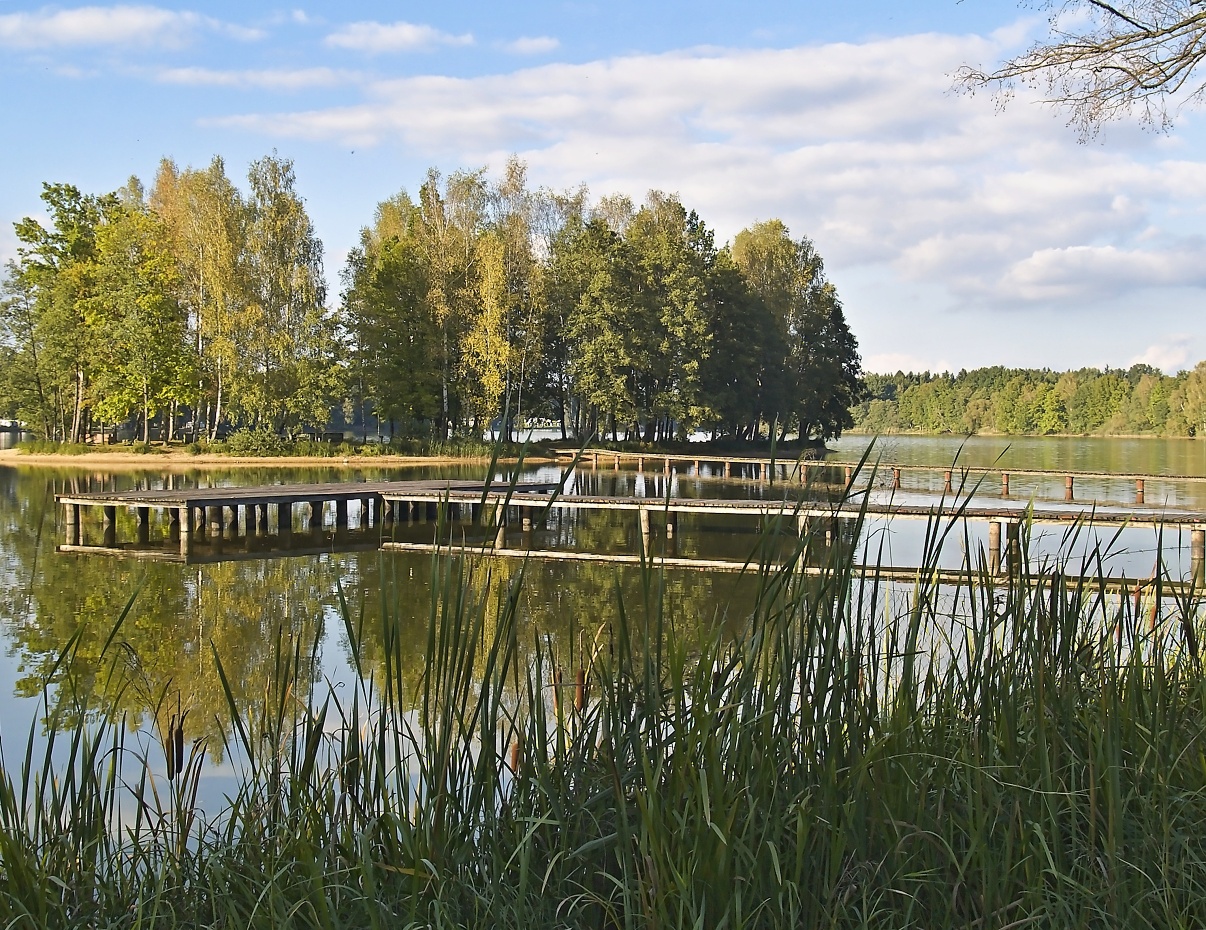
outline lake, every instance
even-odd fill
[[[46,679],[98,682],[107,674],[99,652],[122,609],[135,598],[119,635],[121,660],[136,682],[121,698],[130,726],[136,730],[156,705],[189,710],[190,738],[208,737],[211,759],[206,792],[220,792],[232,774],[222,751],[225,699],[213,653],[220,656],[239,703],[261,694],[280,642],[317,656],[311,677],[316,687],[347,688],[353,680],[340,599],[346,598],[351,619],[371,632],[384,609],[396,617],[419,674],[431,604],[432,558],[429,554],[353,551],[192,565],[56,553],[64,528],[53,494],[68,489],[162,487],[167,478],[159,474],[0,466],[0,733],[6,754],[21,750],[30,727],[45,714],[39,703]],[[887,437],[873,451],[886,463],[946,466],[955,461],[970,466],[1206,476],[1206,444],[1191,440]],[[618,601],[637,612],[651,595],[638,568],[604,564],[533,561],[527,566],[520,607],[525,638],[550,643],[563,652],[582,648],[617,615]],[[571,487],[583,493],[723,497],[793,497],[807,492],[788,482],[725,481],[716,475],[664,475],[586,467],[571,476]],[[666,571],[660,583],[669,614],[684,625],[737,622],[753,596],[755,581],[732,572]],[[176,486],[434,477],[481,479],[483,465],[404,469],[254,468],[186,472],[170,478]],[[594,552],[637,552],[642,541],[632,513],[555,512],[547,529],[537,529],[522,544]],[[757,552],[760,528],[752,518],[684,514],[673,543],[656,533],[653,550],[694,558],[744,560]],[[862,544],[897,565],[916,565],[926,529],[919,521],[870,520]],[[1158,541],[1153,530],[1127,529],[1112,546],[1107,571],[1145,577],[1153,570]],[[871,492],[873,499],[932,504],[942,495],[942,473],[905,470],[901,491],[890,490],[890,473],[880,470]],[[1206,512],[1206,483],[1148,481],[1145,505]],[[1117,510],[1134,506],[1134,481],[1095,477],[1077,481],[1077,498]],[[1063,478],[1017,475],[1011,481],[1012,502],[1062,506]],[[477,591],[495,590],[520,567],[514,560],[479,559],[469,584]],[[944,548],[942,564],[958,568],[964,547],[984,544],[985,524],[972,524]],[[1188,571],[1187,538],[1165,533],[1163,555],[1174,578]],[[1040,555],[1060,549],[1064,529],[1036,527],[1032,551]],[[847,436],[833,445],[838,461],[856,460],[870,440]],[[999,478],[992,474],[977,493],[982,502],[1000,502]],[[402,539],[431,541],[431,525],[397,528]],[[556,467],[525,469],[523,480],[559,478]],[[54,669],[62,649],[78,634],[74,661]],[[1095,535],[1088,533],[1072,554],[1082,555]],[[372,669],[372,633],[362,663]],[[152,525],[152,537],[164,538],[166,525]],[[827,476],[840,484],[841,468]]]

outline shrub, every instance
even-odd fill
[[[277,456],[285,454],[286,450],[284,442],[278,434],[268,428],[245,428],[236,431],[229,436],[225,444],[226,451],[234,455],[259,456]]]

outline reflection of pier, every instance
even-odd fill
[[[429,480],[60,494],[56,499],[65,506],[67,540],[60,550],[193,562],[310,554],[340,550],[431,546],[427,541],[396,540],[395,528],[422,523],[462,521],[485,529],[495,552],[508,554],[508,532],[515,527],[529,534],[551,510],[630,512],[635,515],[643,540],[650,540],[655,523],[670,541],[676,537],[681,515],[726,515],[783,520],[802,536],[819,529],[827,540],[841,539],[856,518],[922,520],[970,520],[988,523],[987,561],[993,575],[1020,563],[1020,528],[1023,522],[1069,526],[1082,522],[1096,526],[1160,527],[1190,531],[1191,575],[1201,578],[1206,560],[1206,514],[1196,512],[1078,507],[971,506],[956,500],[930,506],[872,502],[836,505],[787,498],[769,499],[656,498],[551,494],[558,484],[487,484],[480,481]],[[87,508],[102,509],[102,544],[86,542],[82,517]],[[117,544],[117,511],[134,511],[136,542]],[[150,516],[153,510],[168,515],[167,544],[150,545]],[[633,556],[599,554],[596,559],[622,561]],[[699,559],[696,567],[721,568]]]

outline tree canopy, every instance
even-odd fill
[[[524,163],[512,158],[495,179],[484,171],[429,172],[413,196],[404,190],[380,203],[342,270],[340,300],[327,300],[322,246],[299,194],[292,162],[273,154],[251,164],[243,190],[230,179],[220,157],[201,170],[163,161],[148,191],[134,178],[119,192],[95,197],[63,184],[44,186],[49,225],[28,218],[16,225],[22,251],[7,270],[0,299],[0,408],[49,438],[80,441],[116,425],[136,423],[139,436],[216,438],[226,429],[243,427],[294,435],[323,428],[336,410],[361,427],[375,416],[384,435],[445,437],[497,428],[512,436],[522,423],[554,422],[565,437],[597,434],[654,440],[682,438],[697,430],[748,440],[795,431],[808,440],[834,437],[851,424],[849,408],[862,391],[857,344],[814,244],[776,220],[756,223],[722,246],[702,218],[673,195],[652,190],[639,206],[623,195],[591,201],[584,187],[562,192],[531,188]]]

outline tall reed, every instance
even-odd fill
[[[274,673],[252,711],[241,710],[228,683],[230,757],[242,760],[238,787],[218,811],[197,808],[204,746],[185,747],[174,720],[162,736],[175,778],[158,776],[160,746],[130,740],[105,712],[125,683],[116,654],[108,677],[47,703],[49,742],[39,757],[33,731],[19,766],[7,754],[0,789],[0,921],[5,927],[152,926],[287,927],[1185,927],[1206,924],[1206,683],[1200,653],[1202,602],[1197,590],[1155,586],[1145,602],[1107,594],[1100,560],[1032,559],[1023,533],[1021,561],[1007,578],[991,575],[980,552],[966,559],[962,585],[938,587],[938,556],[963,523],[933,520],[927,533],[922,570],[907,589],[878,580],[866,552],[804,536],[785,565],[751,563],[760,578],[756,600],[735,623],[699,623],[668,608],[655,558],[644,564],[639,601],[604,604],[587,647],[540,638],[520,621],[524,568],[451,547],[433,557],[430,614],[421,670],[412,673],[399,628],[400,582],[384,585],[379,621],[343,604],[344,630],[360,681],[349,696],[310,686],[317,659],[281,633],[275,647]],[[764,551],[781,553],[786,519],[765,531]],[[825,569],[817,575],[796,571],[800,558],[820,551]],[[120,621],[109,640],[119,652]]]

